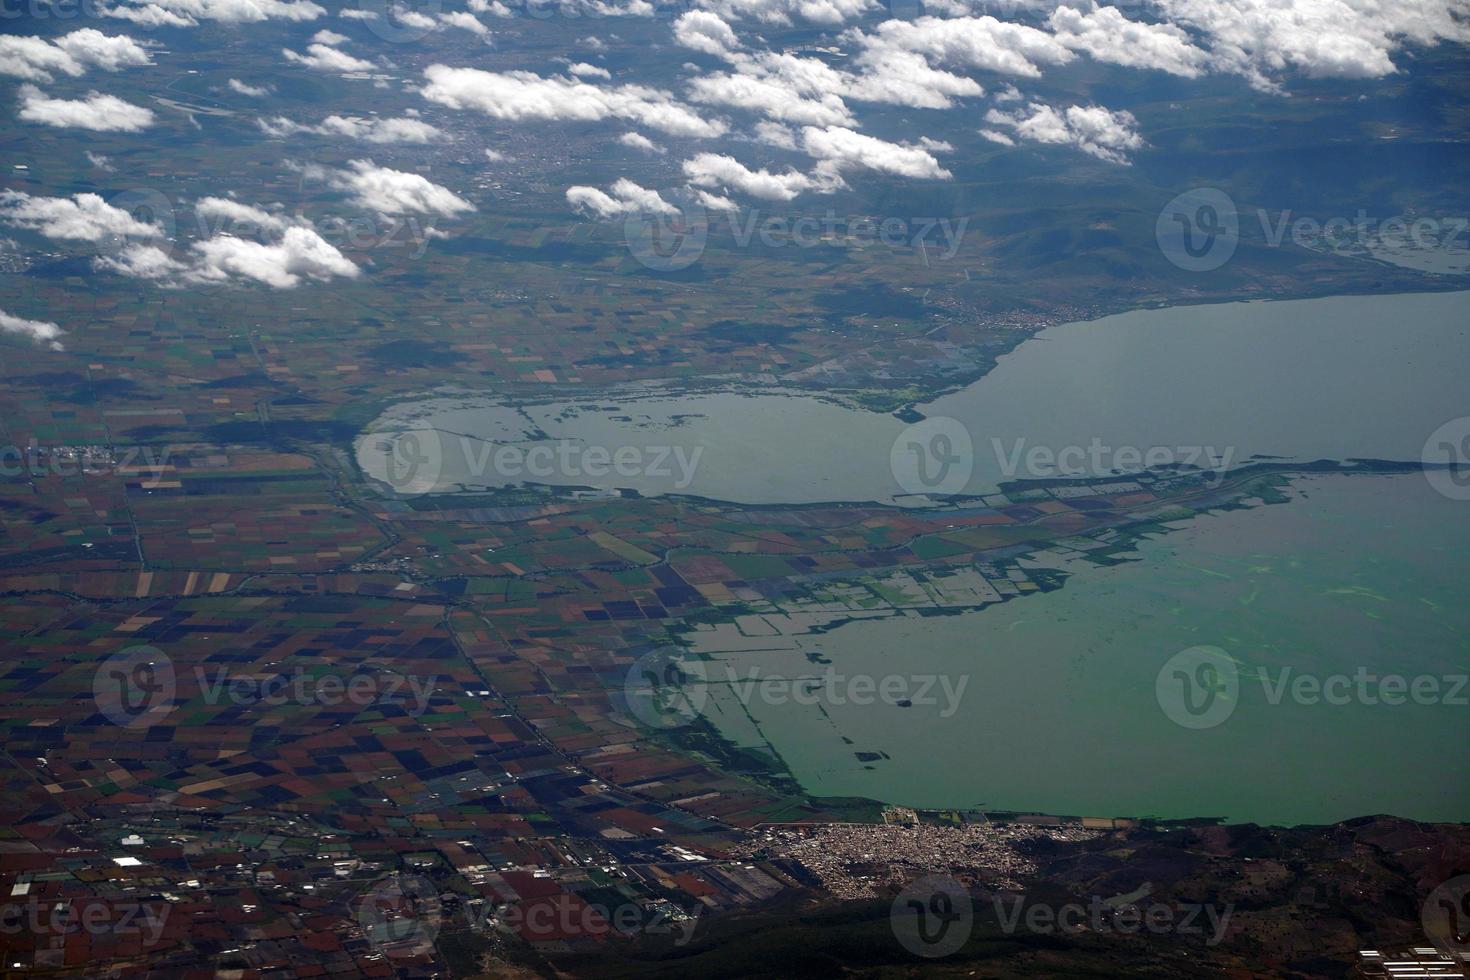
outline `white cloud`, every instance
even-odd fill
[[[987,123],[1011,127],[1020,139],[1049,144],[1072,145],[1091,155],[1110,162],[1128,165],[1129,153],[1143,147],[1145,143],[1136,131],[1136,119],[1126,111],[1115,112],[1099,106],[1072,106],[1060,111],[1050,106],[1033,102],[1028,107],[1009,113],[996,109],[990,110],[984,118]]]
[[[699,0],[698,4],[702,9],[716,13],[725,20],[751,19],[766,23],[784,25],[798,20],[826,26],[835,26],[881,7],[879,0]]]
[[[775,121],[766,120],[757,123],[755,127],[755,137],[757,142],[789,150],[794,150],[798,149],[795,135],[791,129]]]
[[[281,234],[293,223],[255,206],[247,205],[227,198],[207,197],[198,201],[195,206],[196,216],[209,227],[219,228],[227,224],[237,231],[243,226],[274,234]]]
[[[952,176],[927,149],[889,142],[841,127],[809,127],[803,129],[803,149],[819,161],[817,167],[819,173],[836,177],[842,170],[859,167],[910,178],[947,179]]]
[[[83,75],[88,68],[95,67],[111,72],[127,67],[152,65],[147,49],[126,35],[106,35],[92,28],[84,28],[48,41],[38,37],[0,35],[0,73],[30,81],[52,81],[56,72],[75,78]]]
[[[467,12],[457,12],[439,13],[439,21],[448,26],[463,29],[482,37],[488,37],[491,32],[486,26],[471,14]]]
[[[230,78],[227,83],[228,87],[233,91],[239,94],[251,97],[263,97],[272,93],[273,89],[269,86],[253,86],[234,78]]]
[[[1313,76],[1374,78],[1395,72],[1392,55],[1406,43],[1433,45],[1443,40],[1470,43],[1470,21],[1464,0],[1417,0],[1397,3],[1380,0],[1153,0],[1170,20],[1206,34],[1211,52],[1221,69],[1242,72],[1264,89],[1274,85],[1269,76],[1292,68]]]
[[[1098,7],[1095,3],[1090,10],[1060,5],[1049,17],[1047,23],[1059,41],[1069,49],[1085,52],[1095,59],[1128,67],[1156,69],[1180,76],[1192,78],[1203,74],[1211,57],[1191,42],[1188,33],[1171,23],[1151,24],[1130,20],[1114,7]]]
[[[673,24],[674,38],[680,45],[698,51],[724,58],[741,46],[732,28],[716,14],[706,11],[697,10],[684,13]]]
[[[154,3],[147,3],[140,6],[118,6],[102,8],[103,16],[126,20],[147,27],[195,27],[199,22],[191,18],[165,9]]]
[[[107,10],[107,15],[147,23],[143,18],[157,18],[161,13],[174,19],[169,26],[184,26],[200,20],[230,23],[256,23],[274,19],[299,22],[313,20],[325,14],[327,10],[310,0],[145,0],[127,0]]]
[[[506,161],[509,158],[503,153],[493,149],[487,148],[483,151],[488,161],[493,163]]]
[[[154,116],[150,110],[126,102],[116,97],[92,91],[81,100],[68,100],[48,97],[34,86],[26,84],[20,87],[20,119],[57,128],[79,128],[97,131],[135,132],[153,124]]]
[[[642,213],[674,214],[678,212],[678,208],[664,200],[656,191],[644,188],[628,179],[620,178],[610,187],[611,195],[594,187],[574,186],[565,191],[567,200],[577,210],[590,212],[604,218],[619,215]]]
[[[613,118],[628,120],[672,135],[694,137],[712,137],[724,134],[726,126],[718,120],[706,120],[675,100],[668,92],[640,85],[602,87],[566,77],[542,77],[524,70],[499,73],[435,64],[424,70],[429,82],[421,92],[429,100],[455,108],[472,108],[496,118],[512,120],[563,119],[589,121]]]
[[[16,334],[30,338],[37,343],[44,344],[53,350],[62,350],[63,346],[58,339],[63,333],[60,327],[54,322],[25,319],[0,310],[0,332]]]
[[[770,119],[793,124],[826,125],[851,125],[855,120],[839,94],[849,83],[837,70],[815,60],[767,53],[755,58],[741,58],[734,72],[721,72],[694,78],[689,83],[690,99],[699,103],[721,105],[757,112]]]
[[[282,49],[282,53],[288,60],[299,63],[312,70],[343,73],[368,71],[374,66],[371,62],[356,58],[333,47],[320,43],[313,43],[308,46],[306,55],[287,49]]]
[[[102,154],[95,153],[91,151],[86,151],[85,155],[90,164],[95,168],[107,172],[113,172],[115,168],[110,158]]]
[[[9,225],[37,232],[54,240],[96,243],[121,238],[157,238],[163,236],[163,229],[156,224],[140,220],[128,211],[110,205],[100,196],[90,193],[77,194],[72,197],[36,197],[20,191],[0,190],[0,220]]]
[[[1016,145],[1016,141],[1010,136],[997,130],[989,129],[983,129],[979,131],[982,136],[991,141],[1007,147],[1012,147]]]
[[[682,168],[686,177],[693,186],[710,189],[730,188],[763,200],[788,201],[808,190],[832,191],[837,184],[829,178],[815,178],[794,170],[779,175],[764,169],[752,170],[730,156],[708,153],[701,153],[683,163]]]
[[[151,280],[172,287],[202,284],[224,284],[250,281],[281,289],[295,287],[305,279],[325,281],[335,277],[356,278],[361,270],[312,228],[250,205],[223,198],[203,198],[194,207],[203,227],[214,229],[208,237],[194,242],[178,259],[156,244],[134,243],[97,260],[98,267],[126,276]]]
[[[608,69],[586,63],[579,62],[569,65],[567,70],[568,74],[581,78],[596,77],[608,80],[612,77]]]
[[[667,152],[647,137],[637,132],[627,132],[620,136],[618,142],[624,146],[650,153],[661,154]]]
[[[443,133],[435,127],[420,120],[408,117],[378,118],[332,115],[316,125],[301,124],[281,116],[258,120],[259,127],[270,136],[279,138],[302,133],[345,138],[375,144],[390,144],[395,143],[418,144],[430,143],[443,137]]]
[[[943,19],[927,16],[911,21],[887,20],[872,34],[853,29],[843,36],[863,49],[854,60],[860,65],[878,66],[904,52],[920,55],[929,63],[981,69],[1025,77],[1039,77],[1042,64],[1065,64],[1074,59],[1073,53],[1049,33],[1030,26],[1003,22],[988,16]]]
[[[442,186],[433,183],[419,175],[376,166],[372,160],[350,160],[349,170],[339,172],[331,179],[335,187],[352,192],[356,204],[384,215],[398,215],[410,213],[438,214],[451,217],[459,213],[474,210],[474,206]]]
[[[350,39],[345,35],[324,28],[318,31],[312,36],[311,41],[317,43],[334,46],[347,42]]]
[[[199,261],[187,274],[189,279],[201,281],[222,281],[236,277],[252,279],[276,288],[291,288],[299,284],[302,277],[324,281],[336,276],[354,278],[360,273],[359,268],[311,229],[295,226],[286,229],[278,242],[266,244],[223,234],[194,244],[191,248]]]
[[[704,190],[695,190],[695,200],[700,206],[708,210],[719,211],[737,211],[738,207],[735,202],[726,197],[714,194]]]

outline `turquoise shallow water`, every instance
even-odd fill
[[[819,653],[844,675],[942,675],[964,690],[949,718],[943,696],[934,706],[766,703],[757,695],[742,707],[727,686],[710,685],[706,712],[733,741],[773,746],[805,788],[818,795],[856,795],[923,807],[972,806],[1081,815],[1223,816],[1232,820],[1295,825],[1383,812],[1427,820],[1470,820],[1469,709],[1463,687],[1457,704],[1442,703],[1470,667],[1470,503],[1443,498],[1419,475],[1298,478],[1290,503],[1205,515],[1142,542],[1135,562],[1114,568],[1075,563],[1066,587],[957,616],[855,622],[803,641],[800,650],[723,653],[707,669],[717,679],[758,666],[764,676],[814,676],[807,653]],[[1159,671],[1174,653],[1198,645],[1218,647],[1238,664],[1240,692],[1228,717],[1214,728],[1188,729],[1171,722],[1155,692]],[[1368,704],[1353,691],[1348,704],[1300,703],[1290,693],[1296,677],[1354,676],[1361,668],[1370,676],[1438,677],[1441,704]],[[1287,667],[1287,692],[1275,704],[1260,679],[1278,684]],[[1370,683],[1369,696],[1394,691]],[[857,752],[888,756],[864,763]]]

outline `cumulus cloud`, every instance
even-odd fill
[[[269,245],[224,234],[193,244],[192,249],[198,261],[189,271],[189,278],[199,281],[226,281],[235,277],[251,279],[276,288],[291,288],[299,284],[303,277],[324,281],[335,276],[354,278],[360,273],[359,268],[311,229],[294,226],[285,229],[280,240]]]
[[[794,132],[786,126],[774,121],[765,120],[755,124],[755,141],[780,148],[794,151],[798,148]]]
[[[777,174],[764,169],[752,170],[731,156],[710,153],[701,153],[682,164],[683,173],[690,184],[696,187],[710,189],[730,188],[763,200],[788,201],[808,190],[830,191],[836,189],[836,183],[829,177],[812,177],[794,170]]]
[[[741,46],[732,28],[716,14],[701,10],[685,12],[673,24],[675,40],[681,45],[694,50],[724,58]]]
[[[628,147],[650,153],[662,154],[666,151],[647,137],[637,132],[626,132],[619,137],[619,143]]]
[[[980,69],[1024,77],[1040,77],[1042,64],[1067,64],[1076,56],[1057,39],[1045,31],[1025,25],[1003,22],[988,16],[944,19],[927,16],[912,21],[890,20],[884,22],[871,34],[854,29],[843,36],[861,48],[854,61],[861,65],[879,65],[903,53],[921,55],[927,63]]]
[[[191,18],[165,9],[154,3],[147,3],[140,6],[119,6],[102,8],[103,16],[127,20],[145,27],[195,27],[199,22]]]
[[[1094,3],[1090,10],[1062,6],[1053,11],[1047,21],[1058,41],[1070,49],[1084,52],[1097,60],[1129,67],[1154,69],[1189,78],[1199,77],[1206,69],[1211,57],[1204,50],[1195,46],[1183,29],[1168,23],[1150,24],[1128,19],[1116,7],[1099,7]]]
[[[226,225],[238,231],[243,226],[280,235],[291,225],[291,221],[254,206],[244,204],[228,198],[206,197],[197,202],[195,209],[196,216],[208,227],[219,228]]]
[[[641,85],[599,86],[568,77],[542,77],[528,71],[493,72],[435,64],[424,70],[428,83],[421,92],[429,100],[455,108],[474,109],[496,118],[511,120],[558,119],[590,121],[611,118],[623,119],[672,135],[691,137],[712,137],[722,135],[727,127],[719,120],[705,120],[664,91]]]
[[[841,73],[819,61],[782,54],[765,53],[757,57],[740,59],[733,72],[719,72],[694,78],[689,83],[689,97],[695,102],[733,107],[755,112],[777,121],[801,125],[849,125],[854,123],[852,113],[839,95],[850,83]]]
[[[18,115],[23,120],[58,128],[79,128],[97,131],[136,132],[153,124],[154,116],[150,110],[132,104],[113,96],[91,90],[83,99],[71,100],[48,97],[33,85],[25,84],[20,87],[20,109]]]
[[[313,43],[307,46],[307,53],[303,54],[287,49],[282,49],[283,55],[289,60],[300,64],[313,70],[328,72],[347,73],[368,71],[373,68],[373,63],[354,57],[334,47],[321,43]]]
[[[610,188],[610,194],[594,187],[584,186],[573,186],[566,191],[566,198],[574,209],[591,213],[604,218],[618,215],[658,213],[663,214],[673,214],[678,212],[678,208],[664,200],[657,191],[647,189],[625,178],[620,178]]]
[[[451,217],[461,212],[474,211],[473,205],[442,186],[432,182],[420,175],[377,166],[372,160],[352,160],[347,171],[337,172],[330,177],[333,186],[351,193],[355,202],[366,209],[385,215],[399,215],[412,213],[435,214]]]
[[[169,26],[187,26],[200,21],[215,21],[229,23],[256,23],[274,19],[297,22],[314,20],[326,13],[326,9],[310,0],[124,0],[124,2],[107,9],[107,15],[147,23],[151,22],[146,18],[170,18],[159,22]]]
[[[107,172],[113,172],[115,168],[110,158],[105,155],[95,153],[91,151],[85,151],[86,158],[94,168]]]
[[[332,137],[338,137],[376,144],[391,144],[395,143],[424,144],[440,139],[444,134],[432,125],[410,117],[376,118],[331,115],[315,125],[302,124],[281,116],[258,120],[259,127],[270,136],[279,138],[303,133]]]
[[[804,127],[802,145],[805,152],[817,159],[817,172],[836,178],[845,169],[862,168],[909,178],[948,179],[953,175],[944,168],[928,149],[886,141],[842,127],[810,127]]]
[[[84,28],[51,40],[25,36],[0,36],[0,73],[30,81],[52,82],[56,73],[78,78],[93,66],[112,73],[125,67],[152,65],[147,49],[126,35],[106,35],[92,28]]]
[[[438,14],[440,22],[447,26],[462,29],[483,37],[489,36],[491,32],[486,26],[470,13],[461,11],[459,12],[446,12]]]
[[[98,267],[129,277],[147,279],[169,286],[254,282],[281,289],[295,287],[307,279],[325,281],[335,277],[356,278],[361,270],[314,230],[299,221],[227,198],[205,197],[195,204],[196,218],[210,233],[176,257],[159,245],[147,242],[133,243],[97,260]]]
[[[611,79],[611,74],[607,69],[579,61],[568,66],[568,74],[581,78],[594,77],[605,79]]]
[[[1409,3],[1389,3],[1370,0],[1154,0],[1167,19],[1205,34],[1214,60],[1222,70],[1240,71],[1263,89],[1274,86],[1269,75],[1293,68],[1312,76],[1376,78],[1396,71],[1392,55],[1406,43],[1433,45],[1441,41],[1470,42],[1470,22],[1463,0],[1425,0]]]
[[[784,25],[796,22],[806,22],[827,26],[835,26],[883,6],[876,0],[701,0],[698,4],[702,9],[715,13],[725,20],[750,19],[766,23]]]
[[[231,91],[250,97],[263,97],[272,93],[273,89],[269,86],[253,86],[234,78],[230,78],[227,83]]]
[[[95,243],[121,238],[148,239],[161,237],[164,229],[153,223],[140,220],[126,210],[111,206],[97,194],[83,193],[70,197],[36,197],[20,191],[0,190],[0,221],[12,226],[37,232],[53,240]]]
[[[25,319],[0,310],[0,332],[24,336],[39,344],[43,344],[54,350],[62,350],[63,346],[59,340],[63,332],[59,326],[54,322]]]
[[[1012,128],[1019,139],[1049,144],[1072,145],[1093,156],[1110,162],[1127,165],[1129,161],[1128,154],[1145,146],[1144,141],[1136,131],[1136,119],[1126,111],[1115,112],[1099,106],[1072,106],[1060,111],[1048,105],[1033,102],[1025,108],[1008,113],[997,109],[990,110],[985,117],[985,122]]]

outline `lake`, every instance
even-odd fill
[[[773,749],[807,791],[822,796],[861,796],[918,807],[975,807],[1092,816],[1213,817],[1290,825],[1386,812],[1427,821],[1470,821],[1470,708],[1463,683],[1470,662],[1470,502],[1447,499],[1414,474],[1298,477],[1287,503],[1201,515],[1140,543],[1136,561],[1111,567],[1076,561],[1064,587],[953,616],[860,620],[817,635],[751,637],[741,650],[705,642],[715,632],[696,633],[695,651],[708,647],[706,716],[734,743]],[[1219,648],[1238,671],[1238,694],[1214,727],[1188,728],[1173,721],[1168,674],[1161,695],[1159,673],[1177,652],[1199,646]],[[815,705],[796,704],[787,685],[740,688],[754,670],[758,678],[816,678],[833,671],[820,690],[839,692]],[[903,678],[911,706],[856,696],[852,677]],[[1438,692],[1398,693],[1386,675],[1436,679]],[[1297,687],[1303,674],[1325,684],[1312,701],[1312,684]],[[940,678],[920,700],[923,675]],[[864,763],[857,752],[885,756]]]
[[[686,494],[747,504],[792,504],[832,501],[914,502],[913,493],[992,493],[1004,480],[1133,472],[1147,465],[1235,466],[1257,455],[1293,460],[1365,458],[1411,461],[1420,459],[1426,439],[1443,422],[1470,413],[1463,368],[1470,360],[1470,292],[1226,304],[1142,311],[1047,328],[1003,358],[991,373],[965,388],[916,407],[930,420],[911,430],[899,419],[804,393],[754,387],[697,394],[671,394],[643,386],[590,398],[511,406],[487,394],[420,398],[388,409],[358,440],[355,453],[364,473],[407,494],[537,484]]]

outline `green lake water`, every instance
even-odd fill
[[[1065,587],[954,616],[858,621],[801,640],[798,651],[771,651],[769,640],[751,639],[749,651],[718,654],[705,668],[713,681],[751,676],[811,677],[828,668],[845,675],[941,675],[969,679],[949,718],[943,696],[932,706],[767,703],[758,693],[742,706],[730,684],[710,683],[706,713],[733,742],[773,747],[808,792],[829,796],[861,796],[921,807],[974,807],[1094,816],[1209,816],[1276,824],[1323,822],[1382,812],[1426,820],[1470,821],[1470,690],[1448,705],[1456,677],[1470,670],[1470,503],[1446,499],[1415,475],[1298,478],[1288,503],[1204,515],[1141,542],[1136,561],[1118,567],[1075,562]],[[1169,720],[1155,693],[1158,671],[1175,652],[1199,645],[1218,647],[1239,663],[1240,694],[1228,719],[1212,729],[1186,729]],[[1440,703],[1367,704],[1354,693],[1348,705],[1298,703],[1289,692],[1273,705],[1258,677],[1276,682],[1285,667],[1323,679],[1339,673],[1441,677]],[[861,762],[858,751],[887,757]],[[814,666],[807,652],[831,661]]]

